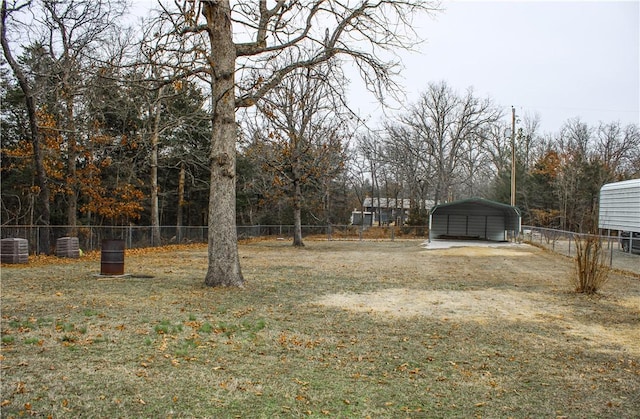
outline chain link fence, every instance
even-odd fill
[[[49,226],[49,244],[54,247],[58,238],[66,237],[77,237],[80,248],[84,251],[100,250],[102,240],[124,240],[126,248],[136,248],[160,246],[171,244],[206,243],[208,235],[208,226],[160,226],[156,235],[151,226],[78,226],[74,228],[67,226]],[[392,240],[399,238],[428,239],[428,228],[424,226],[380,226],[368,227],[348,225],[304,225],[302,229],[303,238],[321,238],[329,240],[363,240],[367,239],[384,240]],[[0,238],[23,238],[29,242],[29,254],[51,253],[54,249],[42,249],[42,238],[46,231],[45,226],[29,225],[6,225],[0,227]],[[237,235],[240,240],[262,237],[293,239],[294,225],[254,225],[252,226],[237,226]]]
[[[53,248],[58,238],[72,236],[78,238],[80,248],[84,251],[100,250],[102,240],[123,239],[127,248],[140,248],[182,243],[206,243],[208,231],[207,226],[159,226],[159,235],[154,236],[151,226],[78,226],[73,229],[69,226],[49,226],[49,241]],[[380,226],[334,225],[304,225],[302,229],[303,238],[319,238],[329,240],[365,240],[428,239],[428,226]],[[586,235],[571,232],[523,225],[521,239],[554,252],[570,257],[576,257],[576,238]],[[623,251],[619,237],[611,235],[598,236],[607,250],[610,267],[640,274],[640,255]],[[41,249],[41,238],[44,230],[44,226],[16,225],[0,227],[1,238],[23,238],[28,240],[30,254],[51,253],[56,249]],[[255,225],[251,226],[237,226],[238,239],[243,240],[264,237],[292,239],[294,232],[294,225]]]
[[[49,244],[54,247],[57,239],[64,237],[77,237],[80,248],[84,251],[98,250],[101,246],[102,240],[124,240],[127,248],[134,248],[158,246],[175,243],[207,242],[207,227],[187,227],[163,226],[159,228],[159,236],[154,240],[153,229],[148,226],[77,226],[73,228],[69,226],[49,226]],[[41,244],[46,230],[44,226],[18,225],[14,226],[4,226],[0,227],[1,238],[23,238],[28,240],[31,254],[35,254],[52,252],[53,249],[43,249]]]
[[[621,244],[620,237],[615,235],[591,235],[559,230],[528,226],[522,226],[522,239],[526,241],[549,250],[572,258],[576,256],[576,239],[586,238],[586,236],[596,237],[600,239],[604,249],[607,251],[607,258],[609,265],[613,268],[632,272],[640,274],[640,254],[636,254],[624,251]]]

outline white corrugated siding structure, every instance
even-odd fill
[[[512,206],[480,198],[473,198],[439,205],[431,209],[429,217],[429,239],[449,238],[466,239],[476,239],[496,241],[507,241],[509,231],[517,234],[521,227],[521,217],[518,209]]]
[[[606,184],[600,189],[599,216],[599,228],[604,229],[640,232],[640,179],[635,179],[624,181]]]

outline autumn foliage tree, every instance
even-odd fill
[[[528,183],[527,199],[524,201],[528,204],[526,209],[532,223],[539,226],[552,228],[560,226],[560,215],[559,206],[557,205],[558,199],[555,189],[561,169],[561,161],[558,152],[550,148],[534,165],[528,177]]]
[[[49,227],[50,221],[50,200],[49,189],[43,163],[43,159],[36,113],[37,109],[37,94],[31,84],[26,71],[16,59],[10,43],[8,25],[10,21],[16,23],[17,19],[13,21],[13,16],[18,14],[27,7],[29,3],[20,3],[14,2],[10,7],[7,1],[3,0],[0,6],[0,40],[5,58],[9,65],[23,95],[24,104],[27,115],[25,123],[25,134],[33,148],[33,161],[35,168],[36,187],[32,189],[37,192],[38,212],[37,223],[44,225],[40,239],[41,247],[38,252],[42,251],[46,253],[50,253],[50,231]]]
[[[91,150],[103,150],[103,146],[112,144],[114,138],[92,132],[87,142],[92,147],[76,147],[79,163],[73,181],[68,178],[65,161],[62,157],[66,143],[60,132],[54,117],[45,110],[39,110],[36,115],[41,135],[41,145],[43,157],[43,165],[49,186],[51,202],[66,201],[71,194],[78,194],[81,204],[78,211],[85,214],[91,214],[114,225],[139,219],[143,209],[141,202],[144,197],[143,192],[134,184],[121,180],[114,183],[107,183],[109,168],[114,160],[102,153],[95,153]],[[3,148],[3,152],[13,163],[4,167],[3,171],[8,171],[33,173],[33,144],[26,140],[21,140],[7,148]],[[38,193],[39,189],[33,180],[24,185],[22,193],[26,195]],[[77,192],[74,186],[77,182],[80,185]]]
[[[349,127],[346,117],[341,112],[340,96],[342,92],[336,89],[343,84],[335,77],[338,71],[329,64],[312,68],[301,68],[290,73],[258,103],[259,113],[257,117],[262,123],[253,126],[252,135],[254,141],[250,149],[252,157],[261,164],[263,170],[267,173],[272,185],[272,195],[265,198],[275,200],[285,195],[293,206],[294,229],[293,246],[303,246],[301,225],[302,221],[301,212],[304,204],[314,213],[313,206],[321,202],[330,184],[344,168],[344,140],[348,133]]]
[[[599,190],[606,183],[632,178],[639,168],[634,163],[634,158],[640,145],[640,134],[637,126],[632,124],[624,127],[617,123],[601,123],[596,126],[591,126],[575,118],[566,121],[557,135],[540,138],[532,138],[531,144],[539,150],[531,155],[531,166],[522,166],[523,158],[519,159],[517,180],[518,202],[523,211],[524,223],[529,224],[578,232],[597,232],[597,217]],[[516,137],[518,150],[523,149],[527,146],[521,133]]]
[[[31,146],[22,148],[22,152],[32,156],[36,183],[31,189],[40,198],[36,223],[48,226],[53,215],[59,224],[69,225],[68,234],[74,234],[83,186],[83,165],[87,164],[85,150],[90,148],[92,119],[89,115],[85,95],[90,88],[90,80],[98,60],[108,61],[107,47],[117,44],[114,29],[124,10],[125,2],[115,0],[13,1],[2,0],[2,43],[4,55],[24,96],[24,106],[30,118],[22,123],[29,130],[21,133]],[[46,227],[38,242],[45,253],[50,251],[50,232]],[[64,215],[64,221],[57,220]],[[55,212],[50,209],[54,204]]]

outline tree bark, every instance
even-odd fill
[[[6,35],[7,7],[6,1],[2,1],[1,10],[1,30],[0,39],[2,46],[4,55],[19,83],[21,89],[25,96],[25,103],[29,119],[29,124],[31,135],[31,140],[33,147],[37,184],[39,190],[38,197],[40,209],[40,214],[38,218],[37,223],[44,226],[40,231],[39,248],[36,253],[42,253],[49,254],[51,250],[50,245],[50,193],[43,161],[43,155],[40,143],[40,135],[37,123],[36,110],[34,94],[29,84],[26,76],[13,56]]]
[[[233,42],[229,0],[201,2],[203,6],[202,13],[206,20],[210,44],[211,87],[212,93],[212,135],[210,159],[210,167],[211,171],[208,224],[208,269],[204,283],[209,286],[242,286],[244,282],[240,267],[237,243],[235,195],[236,141],[234,75],[236,54],[235,46]]]
[[[158,183],[158,149],[160,125],[161,109],[162,105],[161,100],[163,90],[162,86],[158,91],[157,99],[154,105],[154,119],[151,137],[151,174],[151,216],[152,232],[151,236],[152,246],[156,246],[160,244],[160,221],[159,214]]]
[[[178,243],[182,243],[182,235],[184,198],[185,182],[186,173],[185,172],[185,166],[184,162],[180,162],[180,167],[178,187],[178,203],[176,225],[176,239]]]
[[[68,229],[67,234],[71,237],[77,236],[77,212],[78,190],[77,169],[78,147],[76,133],[73,96],[71,88],[68,82],[64,82],[63,92],[65,96],[66,112],[68,131],[69,132],[67,140],[68,146],[68,171],[67,188],[68,210],[67,219]]]
[[[294,198],[293,202],[294,222],[294,236],[293,245],[297,247],[303,247],[304,245],[302,238],[301,219],[301,204],[302,196],[301,189],[299,181],[294,181]]]

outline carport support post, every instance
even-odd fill
[[[485,215],[484,226],[484,236],[486,240],[488,237],[488,230],[487,232],[488,226],[488,215]]]
[[[612,240],[610,234],[610,230],[609,233],[609,240],[608,244],[610,252],[610,267],[612,267],[612,259],[613,251]]]

